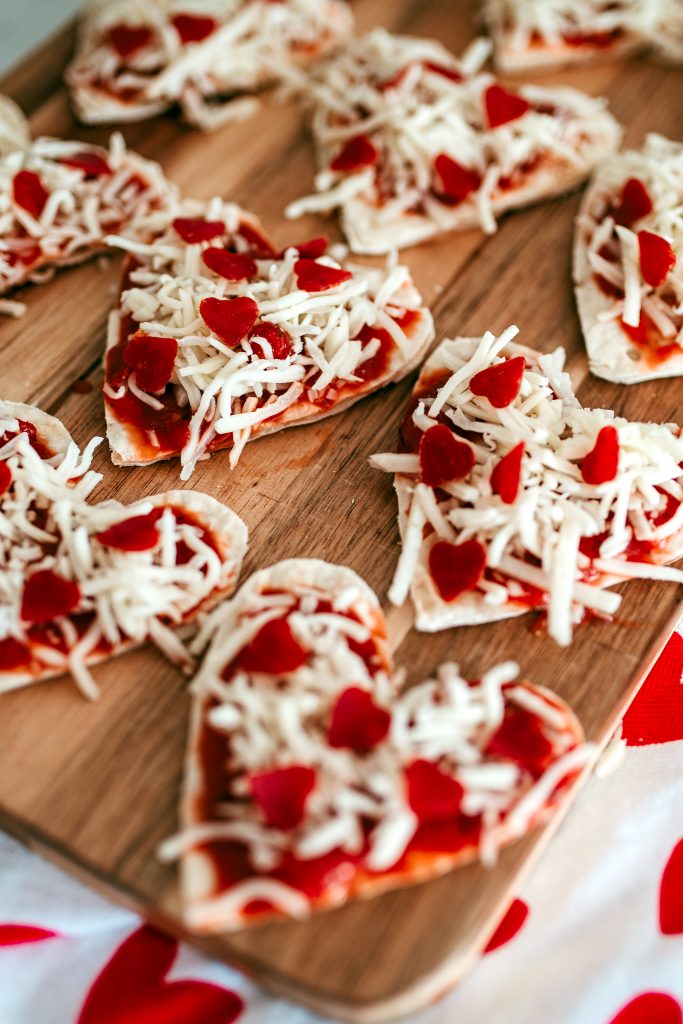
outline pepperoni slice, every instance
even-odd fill
[[[349,687],[339,697],[333,709],[328,734],[328,743],[335,748],[349,748],[358,752],[369,751],[384,739],[389,731],[391,716],[387,710],[378,706],[367,691],[358,687]]]
[[[319,236],[306,242],[300,243],[295,246],[301,258],[315,260],[326,253],[329,243],[329,238],[326,236]]]
[[[351,279],[352,275],[349,271],[340,268],[327,266],[313,259],[301,258],[294,264],[294,269],[297,280],[298,288],[308,292],[317,292],[329,290]]]
[[[209,221],[197,218],[175,218],[172,223],[173,228],[187,244],[196,244],[207,241],[224,234],[226,230],[224,222],[220,221]]]
[[[220,276],[230,281],[237,281],[247,279],[256,275],[258,270],[255,260],[249,255],[242,253],[234,253],[222,248],[211,247],[202,252],[202,258],[207,267]]]
[[[288,332],[276,324],[264,321],[256,324],[249,333],[249,339],[256,338],[262,338],[270,344],[273,356],[268,355],[258,340],[252,341],[252,349],[257,356],[262,358],[285,359],[294,353],[291,337]]]
[[[474,395],[487,398],[494,408],[503,408],[509,406],[515,399],[520,391],[525,365],[525,357],[517,356],[500,362],[484,369],[473,376],[470,382],[470,389]]]
[[[474,589],[482,578],[486,565],[486,551],[482,544],[474,539],[458,544],[438,540],[429,551],[429,566],[430,574],[442,599],[449,602],[454,600],[463,593]]]
[[[417,759],[406,768],[406,776],[408,803],[422,824],[449,821],[459,815],[463,794],[463,788],[459,782],[446,773],[435,764],[423,759]]]
[[[158,544],[160,539],[157,524],[162,510],[155,509],[145,515],[135,516],[115,524],[97,534],[97,541],[109,547],[124,551],[144,551],[154,549]]]
[[[552,744],[545,734],[538,718],[519,706],[511,706],[506,709],[502,723],[490,739],[485,751],[487,755],[503,758],[513,761],[536,778],[540,777],[551,762],[553,754]]]
[[[630,226],[636,221],[648,215],[653,209],[652,201],[646,186],[642,180],[635,178],[630,178],[624,183],[618,205],[613,213],[615,222],[622,226]]]
[[[244,671],[267,673],[273,675],[287,674],[303,666],[307,660],[307,652],[296,639],[286,619],[280,618],[268,621],[258,632],[247,647],[242,652],[239,658],[239,665]]]
[[[434,159],[434,169],[437,179],[437,194],[441,197],[454,202],[459,202],[480,188],[482,179],[478,172],[464,167],[446,153],[441,153]]]
[[[12,637],[8,637],[0,641],[0,671],[11,671],[25,666],[29,664],[31,659],[30,652],[26,646],[19,641]]]
[[[8,490],[12,482],[12,474],[9,465],[4,461],[0,463],[0,496],[4,495]]]
[[[49,568],[33,573],[26,581],[22,594],[20,616],[23,621],[38,623],[50,621],[58,617],[66,615],[75,610],[80,601],[80,590],[76,582],[66,579]]]
[[[641,271],[643,278],[648,285],[656,288],[662,284],[671,270],[675,267],[677,260],[676,254],[667,240],[661,236],[645,230],[638,232],[639,254]]]
[[[246,296],[240,296],[232,299],[220,299],[213,297],[203,299],[200,304],[200,315],[210,330],[228,347],[233,348],[246,336],[254,325],[259,315],[258,305],[254,300]]]
[[[350,173],[375,165],[379,158],[379,153],[375,145],[367,135],[361,134],[348,140],[330,163],[331,170],[341,173]]]
[[[36,218],[40,216],[47,202],[49,195],[37,173],[29,170],[22,170],[15,175],[13,181],[13,197],[15,203]]]
[[[436,74],[446,78],[453,82],[459,83],[464,80],[463,74],[458,70],[434,61],[424,61],[423,66],[428,70]]]
[[[451,430],[444,424],[437,424],[424,433],[420,441],[419,452],[421,480],[430,487],[438,487],[446,483],[464,478],[469,474],[475,462],[474,451],[470,445],[457,439]]]
[[[59,159],[62,164],[82,171],[86,177],[98,177],[111,176],[113,172],[111,168],[102,155],[96,152],[84,150]]]
[[[599,431],[593,448],[584,458],[581,467],[581,473],[584,481],[589,484],[599,485],[613,480],[617,477],[619,457],[619,439],[618,432],[614,426],[609,425],[604,427]]]
[[[286,830],[294,829],[303,821],[307,801],[316,784],[316,773],[313,768],[301,765],[293,765],[255,774],[251,778],[251,790],[254,799],[261,809],[268,825],[274,828]]]
[[[505,504],[513,505],[518,496],[521,482],[522,461],[525,450],[525,443],[521,442],[512,449],[494,466],[490,480],[493,493],[498,495]]]
[[[217,23],[215,19],[207,16],[184,14],[178,14],[170,20],[178,33],[183,44],[194,43],[202,41],[215,31],[217,27]]]
[[[143,392],[160,393],[170,381],[174,368],[178,350],[178,343],[174,338],[149,336],[142,334],[136,334],[127,343],[123,352],[123,360],[129,368],[135,371],[137,385]]]
[[[152,41],[153,35],[151,28],[144,25],[130,25],[122,23],[111,27],[106,38],[110,44],[124,60],[148,45]]]
[[[494,84],[488,87],[484,95],[484,105],[488,127],[492,129],[521,118],[530,108],[530,103],[520,95],[509,91],[498,84]]]

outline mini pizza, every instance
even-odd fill
[[[642,150],[623,152],[600,167],[585,196],[577,220],[574,253],[574,276],[578,309],[592,373],[607,379],[625,384],[683,374],[683,145],[656,135],[649,135]]]
[[[649,32],[652,8],[659,0],[486,0],[484,7],[486,21],[494,43],[495,63],[502,74],[509,74],[578,65],[622,57],[644,47]]]
[[[99,693],[87,667],[149,639],[186,670],[195,663],[173,629],[187,624],[234,590],[247,542],[247,528],[235,514],[208,495],[191,491],[172,491],[126,506],[112,500],[94,505],[86,500],[101,477],[89,468],[98,437],[81,453],[60,423],[34,407],[2,402],[0,411],[0,693],[69,671],[84,694],[92,699]]]
[[[570,645],[573,627],[586,613],[611,618],[619,609],[621,595],[602,589],[634,577],[683,583],[683,572],[665,564],[683,558],[683,439],[679,426],[629,422],[604,409],[581,409],[564,369],[564,350],[545,356],[511,342],[518,332],[513,326],[499,337],[445,340],[425,363],[401,428],[401,452],[372,456],[373,466],[395,474],[402,552],[388,597],[399,606],[411,595],[416,610],[417,628],[426,631],[490,622],[542,608],[547,614],[548,633],[562,646]]]
[[[476,70],[487,49],[476,43],[459,61],[437,43],[406,37],[396,37],[378,29],[354,43],[311,81],[312,126],[320,169],[315,182],[317,194],[290,204],[286,212],[292,218],[307,212],[340,209],[344,232],[354,252],[381,253],[420,242],[447,231],[478,227],[493,234],[499,214],[566,192],[583,182],[599,161],[617,149],[622,130],[601,101],[573,89],[525,86],[513,92],[500,85],[490,74]]]
[[[227,121],[249,116],[259,104],[251,94],[271,84],[297,80],[300,70],[346,42],[354,25],[351,10],[344,0],[211,0],[207,3],[178,0],[89,0],[85,9],[78,52],[66,75],[77,115],[88,124],[144,120],[179,103],[188,122],[209,130]]]
[[[140,465],[180,456],[183,480],[190,477],[198,461],[217,449],[231,448],[230,462],[234,467],[248,439],[337,413],[373,391],[404,376],[420,361],[433,337],[433,322],[405,267],[392,264],[383,269],[342,264],[327,253],[325,238],[276,252],[260,232],[257,223],[236,207],[216,200],[201,209],[202,215],[178,217],[152,246],[121,242],[130,252],[118,314],[112,315],[107,346],[104,392],[109,440],[116,465]]]
[[[212,617],[213,640],[193,686],[194,704],[181,808],[182,832],[162,846],[163,859],[181,858],[181,884],[185,923],[194,931],[208,933],[232,931],[275,917],[302,918],[346,901],[421,882],[479,857],[491,865],[499,848],[547,819],[567,790],[567,785],[592,758],[592,746],[582,744],[582,729],[569,708],[548,691],[516,680],[518,667],[510,662],[491,669],[476,683],[465,682],[455,665],[443,665],[434,678],[401,693],[388,653],[384,618],[374,593],[349,569],[313,560],[291,560],[257,573]]]
[[[4,96],[0,105],[0,296],[30,280],[44,280],[46,271],[77,263],[103,250],[105,236],[119,233],[128,237],[149,240],[167,219],[176,195],[175,188],[167,182],[159,166],[126,150],[122,136],[113,136],[108,150],[85,143],[46,138],[31,140],[23,113]],[[7,300],[5,312],[21,313]]]

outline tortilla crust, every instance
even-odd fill
[[[606,46],[598,46],[585,44],[573,45],[563,42],[552,44],[547,42],[523,48],[512,45],[511,38],[512,34],[493,26],[491,31],[494,47],[494,64],[498,73],[511,75],[524,74],[528,72],[551,72],[567,68],[587,66],[608,63],[642,50],[646,45],[644,41],[634,35],[624,34]]]
[[[342,226],[352,251],[360,254],[377,255],[385,254],[396,248],[403,248],[415,245],[446,232],[480,228],[480,219],[474,200],[470,198],[451,208],[444,206],[438,220],[421,214],[403,214],[392,220],[383,220],[381,210],[362,197],[358,197],[344,204],[341,214]],[[617,149],[621,138],[621,127],[606,109],[591,119],[589,128],[591,141],[584,149],[582,165],[570,165],[558,159],[548,156],[529,174],[522,185],[507,190],[491,200],[495,218],[509,211],[520,209],[563,194],[577,188],[599,162]],[[550,99],[554,90],[548,90]],[[563,94],[573,91],[562,89]]]
[[[210,699],[202,681],[224,668],[220,645],[220,636],[228,636],[244,600],[249,594],[266,589],[293,589],[293,581],[310,584],[333,593],[352,586],[358,587],[361,598],[375,614],[379,635],[385,635],[384,617],[375,595],[359,577],[349,569],[315,560],[295,559],[280,563],[251,577],[223,611],[220,635],[213,644],[193,685],[194,697],[180,804],[181,830],[201,824],[194,808],[203,791],[203,773],[199,748],[202,726]],[[274,909],[248,915],[231,913],[228,918],[222,906],[221,894],[212,894],[215,887],[215,869],[211,853],[197,848],[184,852],[180,864],[180,880],[183,917],[188,928],[200,934],[216,934],[259,925],[281,919],[283,915]],[[399,868],[375,874],[365,870],[358,870],[348,891],[327,893],[311,902],[309,914],[335,907],[354,899],[367,899],[393,889],[408,887],[439,876],[478,858],[478,846],[471,845],[453,853],[411,852]],[[583,729],[571,709],[554,694],[542,687],[520,681],[521,686],[551,702],[564,716],[564,728],[577,745],[584,741]],[[563,798],[557,798],[541,810],[528,828],[534,828],[546,822]],[[503,827],[499,835],[500,845],[508,845],[519,837]],[[392,671],[391,658],[386,648],[387,668]]]
[[[38,440],[55,455],[65,455],[69,447],[73,443],[73,439],[60,420],[46,413],[41,409],[32,405],[4,400],[0,400],[0,419],[15,419],[32,424],[36,429]]]
[[[174,490],[139,500],[152,503],[154,507],[170,505],[193,515],[210,534],[217,547],[222,563],[221,576],[215,588],[201,599],[198,603],[185,617],[181,626],[186,626],[195,621],[199,614],[213,608],[234,591],[248,545],[248,531],[246,525],[236,513],[213,497],[200,491],[182,490]],[[53,668],[46,666],[37,671],[0,673],[0,694],[31,684],[68,673],[68,669],[59,667]],[[85,659],[85,664],[89,666],[98,664],[126,651],[142,646],[146,641],[126,641],[110,651],[95,653]],[[135,504],[121,509],[135,515]],[[0,414],[3,406],[12,403],[0,403]]]

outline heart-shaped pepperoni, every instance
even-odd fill
[[[280,618],[271,620],[264,624],[252,640],[241,653],[239,661],[240,667],[247,672],[261,672],[275,675],[291,673],[305,664],[309,655],[295,637],[286,619]]]
[[[453,819],[459,814],[463,795],[463,788],[455,779],[441,770],[435,763],[421,759],[415,761],[406,768],[406,780],[409,805],[422,824],[448,821]]]
[[[113,172],[111,168],[102,155],[96,152],[84,150],[68,156],[61,157],[59,162],[65,165],[82,171],[86,177],[98,177],[111,176]]]
[[[131,517],[113,525],[107,529],[97,534],[97,541],[109,547],[124,551],[144,551],[154,549],[159,544],[159,533],[157,525],[161,513],[159,509],[155,509],[145,515]]]
[[[434,487],[466,477],[471,471],[475,461],[474,451],[470,445],[458,439],[445,424],[437,424],[425,432],[420,440],[419,453],[421,479],[427,486]]]
[[[151,43],[153,36],[152,29],[144,25],[131,25],[122,23],[113,26],[109,29],[107,37],[110,44],[123,59],[131,56]]]
[[[196,244],[212,240],[218,236],[225,234],[226,228],[223,221],[209,221],[197,218],[175,218],[172,223],[173,228],[182,239],[189,244]]]
[[[484,102],[487,126],[492,129],[521,118],[530,108],[530,103],[518,94],[507,90],[498,84],[494,84],[488,87],[484,95]]]
[[[31,660],[31,656],[27,647],[19,641],[12,637],[8,637],[0,641],[0,671],[10,671],[29,665]]]
[[[639,257],[642,276],[646,283],[653,287],[659,287],[664,281],[671,270],[675,267],[677,259],[676,254],[666,239],[654,233],[647,231],[638,231]]]
[[[22,595],[20,615],[23,621],[37,623],[48,622],[76,610],[81,598],[80,590],[77,583],[59,575],[51,569],[44,569],[33,573],[26,581]]]
[[[14,202],[20,207],[36,218],[40,217],[47,202],[49,195],[37,173],[29,170],[22,170],[13,177],[13,194]]]
[[[525,450],[525,442],[520,442],[505,455],[493,468],[490,480],[493,493],[498,495],[505,504],[514,504],[518,496],[521,482],[522,463]]]
[[[608,425],[600,429],[593,448],[584,458],[581,467],[581,472],[584,482],[593,485],[599,485],[614,480],[618,474],[619,452],[619,439],[618,432],[614,426]]]
[[[361,134],[348,140],[334,158],[331,163],[331,169],[337,172],[344,173],[356,172],[377,163],[379,156],[378,150],[372,141],[367,135]]]
[[[331,267],[312,259],[301,258],[294,264],[294,270],[299,288],[308,292],[319,292],[328,290],[336,287],[351,279],[352,273],[341,268]]]
[[[301,258],[316,260],[326,252],[329,245],[329,238],[326,236],[318,236],[303,243],[299,243],[295,246]]]
[[[634,223],[651,213],[653,204],[646,186],[642,180],[635,178],[630,178],[625,183],[622,189],[618,204],[613,212],[614,221],[619,225],[629,227]]]
[[[6,493],[11,485],[12,481],[12,474],[9,465],[4,461],[0,463],[0,496]]]
[[[328,734],[328,741],[331,746],[337,748],[349,748],[359,752],[371,750],[387,736],[392,718],[389,712],[375,703],[370,693],[358,687],[349,687],[339,697],[333,709]]]
[[[659,923],[661,932],[665,935],[683,935],[683,839],[681,839],[674,848],[665,867],[662,877],[660,888],[659,907]]]
[[[289,830],[297,827],[303,821],[307,801],[316,784],[316,771],[311,767],[300,765],[291,765],[256,774],[251,777],[251,789],[254,799],[263,812],[267,824],[275,828]]]
[[[220,299],[212,297],[203,299],[200,304],[200,314],[206,325],[227,347],[234,348],[248,334],[258,318],[259,312],[257,303],[246,295],[230,299]]]
[[[170,381],[174,368],[178,350],[178,343],[174,338],[149,336],[142,334],[136,334],[127,343],[124,349],[123,358],[126,365],[135,372],[137,385],[143,392],[160,393]]]
[[[509,359],[505,359],[475,374],[470,380],[470,389],[474,395],[487,398],[494,408],[503,408],[508,406],[515,400],[520,390],[525,367],[525,359],[522,355]]]
[[[215,247],[211,247],[202,252],[202,258],[207,267],[220,276],[230,281],[237,281],[247,279],[256,275],[258,269],[255,260],[249,255],[242,253],[235,253],[225,249]]]
[[[683,1012],[679,1003],[667,993],[653,991],[639,994],[621,1009],[608,1024],[683,1024]]]
[[[463,166],[446,153],[441,153],[434,159],[434,169],[437,181],[436,190],[439,197],[453,202],[459,202],[480,188],[482,180],[481,175],[476,171]]]
[[[529,914],[528,904],[516,897],[510,905],[505,915],[492,935],[484,949],[484,953],[490,953],[510,941],[521,929],[526,921]]]
[[[623,738],[629,746],[656,744],[683,740],[683,686],[682,677],[683,655],[683,637],[675,632],[624,716],[622,727]]]
[[[249,334],[253,352],[260,358],[287,359],[294,351],[291,337],[287,331],[274,323],[263,321],[254,325]],[[258,338],[265,340],[270,346],[272,355],[268,355]]]
[[[486,748],[486,753],[516,762],[520,767],[536,778],[540,777],[549,765],[553,755],[553,746],[543,731],[538,718],[523,708],[511,704],[506,710],[503,721],[491,738]]]
[[[178,33],[183,44],[194,43],[202,41],[214,32],[217,27],[217,23],[215,19],[207,16],[186,14],[178,14],[171,19],[172,24]]]
[[[452,68],[440,63],[432,61],[424,61],[423,65],[427,70],[446,78],[453,82],[459,83],[465,79],[462,74],[457,68]]]
[[[446,541],[437,541],[429,551],[429,569],[431,577],[443,601],[452,601],[462,594],[475,588],[483,576],[486,565],[486,551],[482,544],[473,539],[457,545]]]

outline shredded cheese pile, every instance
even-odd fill
[[[79,52],[66,75],[80,113],[87,120],[97,120],[104,99],[89,87],[107,88],[119,103],[161,109],[179,100],[189,122],[209,130],[229,120],[250,116],[259,105],[255,99],[243,95],[235,100],[235,94],[250,92],[270,83],[298,81],[297,66],[320,57],[349,36],[352,26],[352,13],[344,0],[209,0],[91,0],[86,9]],[[109,34],[116,26],[151,29],[151,39],[130,54],[121,55],[111,43]],[[196,41],[184,42],[172,19],[187,16],[215,21],[207,36]]]
[[[591,273],[601,277],[623,293],[623,299],[615,296],[608,309],[597,315],[601,321],[622,320],[629,326],[638,327],[643,311],[656,326],[665,344],[675,343],[683,347],[683,145],[655,134],[649,134],[641,151],[626,151],[600,165],[590,192],[592,199],[584,209],[576,228],[587,238],[587,265],[577,266],[577,278],[582,281]],[[677,257],[675,266],[668,272],[663,283],[655,288],[644,280],[640,263],[638,234],[643,230],[665,238]],[[616,224],[613,213],[624,185],[631,178],[643,183],[652,202],[652,210],[630,227]]]
[[[649,560],[628,555],[631,540],[653,542],[665,551],[683,532],[683,438],[674,426],[630,422],[605,409],[581,409],[573,394],[568,376],[563,372],[564,350],[541,356],[521,349],[527,360],[520,392],[512,404],[499,410],[469,390],[472,375],[501,361],[518,328],[512,327],[497,338],[489,332],[480,340],[446,340],[438,351],[450,376],[436,394],[419,402],[412,419],[420,432],[429,430],[443,414],[457,430],[466,431],[476,458],[472,472],[465,479],[440,486],[445,499],[421,482],[418,454],[375,455],[370,462],[378,468],[397,474],[407,489],[402,552],[389,596],[395,605],[405,602],[419,566],[425,567],[429,546],[439,538],[456,544],[475,538],[485,547],[488,572],[475,588],[483,610],[489,609],[492,618],[525,595],[524,584],[547,593],[548,632],[563,647],[571,643],[573,623],[580,620],[586,608],[603,615],[614,615],[621,601],[620,595],[598,589],[601,583],[633,577],[683,582],[683,572]],[[593,449],[599,430],[609,424],[618,431],[619,457],[617,478],[602,484],[585,483],[581,471],[582,460]],[[508,505],[492,492],[491,475],[495,464],[522,441],[525,445],[518,498]],[[597,558],[591,559],[579,551],[581,539],[606,533]],[[679,504],[670,520],[656,528],[651,521],[666,509],[667,495]],[[510,356],[520,354],[513,345]]]
[[[364,343],[357,337],[367,324],[388,331],[402,358],[407,361],[416,344],[395,319],[409,310],[421,310],[421,297],[411,282],[408,269],[390,262],[385,269],[345,265],[352,278],[321,292],[307,292],[298,287],[294,266],[300,256],[295,248],[287,249],[281,258],[257,259],[257,277],[235,283],[215,274],[202,260],[202,252],[218,241],[188,245],[171,228],[151,246],[111,241],[134,253],[140,264],[130,275],[131,286],[122,294],[121,313],[130,315],[146,335],[176,338],[179,346],[172,383],[178,405],[191,408],[190,435],[181,455],[182,479],[188,479],[217,436],[232,439],[231,466],[235,466],[252,432],[298,402],[334,398],[335,389],[346,383],[360,383],[357,370],[377,353],[381,342],[376,338]],[[200,315],[200,302],[207,297],[231,298],[248,295],[259,307],[259,322],[277,325],[291,336],[293,352],[285,358],[275,358],[270,342],[256,332],[231,349],[212,333]],[[224,221],[228,235],[238,231],[240,210],[215,198],[206,208],[205,219]],[[159,398],[140,391],[132,373],[125,385],[142,401],[160,409]],[[112,317],[110,345],[118,340],[118,317]],[[330,255],[319,258],[321,266],[341,267]],[[119,395],[105,384],[105,394],[114,399]]]
[[[469,171],[479,173],[482,183],[465,202],[474,203],[482,229],[491,234],[496,230],[493,202],[500,193],[499,183],[530,165],[537,156],[549,154],[564,166],[590,167],[595,141],[590,132],[591,119],[605,110],[604,102],[571,89],[544,89],[526,85],[516,92],[532,105],[524,115],[492,129],[485,122],[484,93],[495,81],[493,76],[478,69],[488,53],[487,44],[480,39],[458,60],[437,42],[392,35],[380,28],[357,40],[309,81],[308,91],[313,108],[312,130],[318,146],[321,169],[315,180],[317,194],[291,203],[286,212],[289,217],[337,208],[360,198],[369,205],[378,223],[389,224],[418,209],[438,224],[452,214],[452,207],[440,201],[435,176],[435,158],[444,153]],[[369,137],[379,153],[376,164],[348,174],[331,168],[335,155],[348,140],[360,135]],[[459,82],[434,69],[433,64],[462,76]]]
[[[561,44],[567,36],[573,37],[603,35],[618,31],[641,36],[650,26],[652,9],[657,0],[570,0],[485,0],[485,17],[492,27],[505,29],[505,46],[516,49],[526,49],[532,38],[541,37],[544,42],[553,45]]]
[[[175,190],[166,180],[159,166],[126,150],[122,136],[114,134],[108,151],[84,143],[45,138],[36,139],[25,148],[11,147],[0,157],[0,295],[28,279],[44,279],[48,264],[63,265],[78,261],[93,251],[102,248],[105,235],[119,232],[127,237],[148,239],[167,221],[169,208],[175,200]],[[43,209],[37,216],[18,202],[14,190],[15,178],[21,171],[36,174],[47,196]],[[93,156],[106,162],[112,174],[89,176],[82,168],[70,166],[62,161],[81,155]],[[0,132],[3,124],[3,110],[0,106]]]
[[[150,513],[159,503],[149,499],[128,507],[112,500],[93,505],[86,500],[102,477],[89,469],[94,451],[102,438],[94,438],[81,455],[73,441],[64,455],[44,460],[31,445],[27,434],[19,432],[0,448],[0,461],[8,464],[12,484],[0,499],[0,641],[11,637],[30,648],[35,673],[69,671],[85,696],[96,699],[99,691],[87,668],[88,660],[102,652],[151,639],[174,661],[189,669],[195,662],[169,626],[182,624],[188,613],[210,593],[221,576],[222,562],[196,525],[179,523],[170,507],[165,508],[158,521],[159,543],[152,549],[140,552],[117,550],[100,542],[96,535],[117,523]],[[81,597],[73,616],[86,616],[87,628],[79,633],[70,614],[46,624],[56,643],[52,644],[31,637],[31,623],[21,619],[21,603],[26,581],[39,570],[51,570],[64,579],[76,581]],[[176,565],[177,545],[184,541],[193,554],[185,564]],[[18,420],[0,420],[0,435],[21,430]],[[16,674],[9,672],[0,679],[0,693],[17,685]]]
[[[501,841],[523,834],[551,799],[559,782],[587,762],[588,748],[576,746],[576,737],[567,725],[566,712],[520,684],[511,685],[518,675],[518,666],[510,662],[491,668],[476,685],[465,682],[455,664],[441,665],[436,677],[397,695],[396,680],[383,670],[370,674],[367,663],[349,647],[349,639],[365,645],[373,639],[373,621],[357,589],[348,586],[336,596],[293,580],[291,591],[241,593],[213,621],[220,624],[194,687],[196,699],[203,700],[207,725],[226,738],[226,783],[231,796],[221,801],[218,818],[194,824],[162,845],[161,856],[170,860],[200,844],[230,839],[247,847],[254,874],[218,896],[221,920],[229,920],[254,898],[266,900],[288,915],[303,916],[310,910],[307,895],[279,880],[258,876],[277,869],[285,853],[307,862],[337,850],[358,857],[363,871],[388,872],[404,855],[420,823],[408,800],[405,769],[419,758],[433,763],[463,787],[462,814],[484,817],[479,853],[490,865]],[[295,764],[314,768],[317,777],[300,825],[291,831],[270,826],[250,794],[253,774]],[[517,704],[537,717],[553,749],[553,763],[538,780],[512,761],[486,754],[486,747],[510,704]],[[386,738],[366,753],[329,745],[326,733],[338,698],[351,685],[368,691],[377,705],[392,712]],[[227,677],[223,671],[271,618],[285,618],[296,639],[308,653],[306,665],[276,678],[235,667]],[[346,886],[324,893],[332,901],[343,898]],[[343,613],[354,611],[361,621]]]

